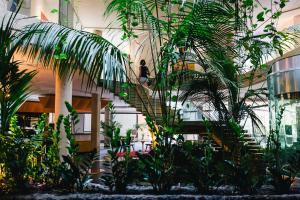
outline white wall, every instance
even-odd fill
[[[28,18],[27,16],[20,14],[17,15],[16,21],[14,25],[14,28],[18,29],[22,29],[25,26],[29,24],[31,24],[36,22],[39,20],[32,18]],[[7,11],[7,6],[8,2],[5,0],[0,0],[0,21],[2,21],[2,19],[5,19],[5,21],[8,19],[11,12]]]
[[[50,22],[58,23],[58,12],[56,13],[52,13],[50,12],[54,9],[59,9],[59,0],[31,0],[31,10],[30,15],[32,16],[36,16],[40,21],[41,17],[41,13],[43,12],[43,13],[47,18]]]

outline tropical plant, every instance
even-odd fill
[[[229,184],[234,186],[237,191],[243,194],[252,194],[256,192],[261,186],[264,183],[265,179],[264,175],[263,170],[258,167],[262,165],[262,161],[257,159],[254,155],[252,155],[246,150],[244,154],[242,155],[239,163],[228,160],[221,160],[217,165],[217,170],[221,177],[220,184]]]
[[[59,151],[60,153],[59,144],[61,138],[60,137],[60,129],[63,118],[63,116],[59,115],[55,125],[55,130],[50,127],[48,127],[48,132],[47,139],[49,143],[46,147],[46,154],[43,161],[45,163],[46,169],[46,175],[47,179],[45,179],[47,185],[51,185],[55,186],[59,185],[60,179],[61,181],[60,168],[61,164]]]
[[[30,174],[32,181],[38,183],[43,183],[47,187],[55,187],[59,185],[61,178],[61,174],[60,169],[62,165],[61,164],[59,153],[60,132],[60,128],[63,118],[62,114],[58,117],[56,124],[56,129],[50,125],[49,126],[47,121],[48,117],[46,114],[42,114],[38,121],[37,125],[36,134],[33,135],[31,139],[32,143],[32,153],[30,156],[31,165]]]
[[[32,148],[30,138],[26,137],[26,134],[18,127],[17,122],[17,117],[13,116],[11,119],[9,131],[6,135],[1,135],[2,148],[5,149],[4,154],[4,164],[6,184],[11,186],[10,190],[15,191],[21,192],[25,192],[29,182],[29,173],[30,165],[29,158],[32,152]]]
[[[82,74],[88,73],[89,77],[88,87],[95,82],[106,87],[114,86],[126,80],[129,84],[123,84],[120,95],[125,98],[129,95],[127,91],[134,90],[146,111],[148,125],[155,136],[153,151],[146,157],[140,157],[146,168],[149,180],[157,192],[168,191],[174,182],[174,162],[172,143],[174,136],[181,133],[180,119],[178,113],[179,95],[184,100],[197,100],[204,99],[212,103],[213,107],[217,112],[218,123],[214,130],[222,139],[224,144],[227,131],[230,137],[228,145],[234,157],[241,154],[241,150],[244,144],[239,143],[244,131],[241,122],[249,116],[255,125],[259,126],[259,121],[253,110],[253,102],[257,99],[264,100],[266,89],[253,90],[252,85],[255,72],[259,69],[267,67],[264,63],[266,56],[275,50],[281,55],[289,37],[284,33],[276,30],[275,21],[281,14],[287,0],[272,3],[276,9],[263,8],[262,12],[255,16],[253,11],[256,6],[254,1],[235,0],[229,1],[218,0],[210,1],[182,1],[112,0],[107,9],[107,13],[116,12],[121,23],[124,35],[123,40],[139,38],[139,30],[143,30],[148,37],[138,49],[142,50],[145,43],[149,43],[150,55],[154,77],[152,85],[154,96],[158,96],[159,105],[152,104],[152,97],[148,95],[148,90],[142,87],[140,82],[136,82],[137,77],[131,62],[125,62],[126,56],[110,43],[96,35],[71,29],[50,23],[39,23],[28,26],[20,35],[23,36],[33,32],[34,34],[22,40],[20,51],[28,54],[30,58],[38,57],[43,64],[56,70],[60,76],[68,76],[78,70]],[[126,182],[127,164],[121,166],[122,173],[114,175],[122,175],[123,180],[119,178],[122,191]],[[189,62],[201,68],[200,73],[187,70]],[[259,35],[255,34],[261,25],[265,33]],[[239,167],[239,159],[231,158],[236,166]],[[157,105],[163,115],[158,116],[156,109]],[[243,74],[247,68],[251,69],[247,76]],[[246,93],[242,96],[242,88],[246,88]],[[266,17],[270,18],[270,22],[264,23]],[[76,145],[70,150],[76,152]],[[252,23],[255,18],[258,23]],[[246,79],[248,84],[244,85]],[[112,132],[112,136],[117,135]]]
[[[280,139],[280,127],[283,114],[285,108],[281,108],[276,117],[276,130],[271,130],[268,139],[266,151],[265,156],[265,161],[267,164],[267,170],[268,174],[267,175],[269,178],[269,182],[275,187],[276,193],[282,194],[283,193],[289,193],[291,184],[295,181],[295,177],[299,171],[297,164],[293,163],[294,159],[297,158],[295,153],[294,157],[290,157],[287,151],[283,150]]]
[[[204,68],[212,62],[216,50],[226,52],[233,51],[229,45],[230,41],[230,33],[234,31],[235,23],[233,20],[234,12],[231,4],[223,1],[152,1],[139,0],[135,1],[119,0],[114,0],[108,6],[107,13],[116,12],[121,23],[124,35],[123,40],[139,38],[140,35],[143,41],[139,49],[150,52],[148,56],[152,63],[151,69],[154,81],[151,85],[154,96],[158,96],[158,104],[153,103],[151,95],[146,98],[142,98],[148,93],[146,88],[140,87],[141,83],[136,81],[137,76],[129,62],[129,71],[133,73],[133,77],[128,77],[128,82],[136,84],[135,88],[138,98],[147,114],[147,123],[155,137],[153,152],[146,156],[141,156],[141,161],[145,163],[145,168],[148,173],[149,180],[157,192],[168,191],[173,183],[174,173],[172,145],[175,136],[181,133],[180,125],[181,121],[178,115],[179,96],[185,81],[194,78],[194,73],[188,70],[188,63],[197,64]],[[156,107],[160,108],[161,117],[156,114]],[[149,44],[148,50],[143,48],[144,44]],[[129,92],[133,84],[128,84]],[[145,33],[139,34],[140,28]]]
[[[174,154],[168,150],[165,149],[165,147],[157,147],[152,150],[149,154],[139,155],[139,159],[141,160],[142,167],[140,168],[144,169],[144,179],[149,182],[152,186],[155,193],[167,193],[170,191],[171,187],[174,183],[174,177],[175,167],[173,162],[174,160]]]
[[[212,31],[202,35],[205,30],[194,28],[202,22],[194,13],[189,21],[195,26],[190,26],[184,35],[194,57],[195,62],[202,67],[202,71],[197,73],[200,78],[187,81],[182,88],[183,92],[179,95],[183,101],[190,100],[201,107],[206,106],[210,106],[210,110],[215,110],[213,118],[207,120],[216,121],[211,130],[216,137],[220,139],[223,152],[225,146],[229,148],[230,159],[238,167],[242,149],[246,147],[243,138],[245,125],[247,120],[251,120],[252,124],[263,132],[265,128],[254,111],[255,106],[268,103],[259,103],[266,102],[267,88],[254,89],[253,86],[261,71],[267,72],[267,58],[271,56],[275,53],[282,55],[284,50],[294,42],[290,34],[278,31],[274,25],[285,5],[286,1],[270,2],[277,9],[272,10],[259,4],[255,1],[247,1],[235,0],[233,1],[212,1],[211,7],[217,6],[220,10],[216,16],[211,16],[212,27],[216,26],[220,28],[219,32],[214,35]],[[205,50],[197,43],[200,37],[206,37],[213,40],[209,43],[211,47]],[[258,7],[262,7],[263,11],[256,16],[254,11]],[[258,33],[258,27],[263,28],[263,33]],[[223,24],[218,24],[223,20],[227,21]],[[266,18],[273,19],[268,22]],[[216,42],[219,44],[210,44]],[[207,15],[211,15],[210,11]]]
[[[299,143],[295,143],[294,145],[288,148],[284,149],[283,150],[283,154],[286,155],[287,159],[287,163],[288,162],[290,166],[296,174],[297,178],[300,174],[300,147]]]
[[[157,126],[153,120],[147,115],[146,121],[150,131],[155,134],[155,138],[152,142],[152,146],[153,145],[152,149],[149,153],[145,154],[139,154],[139,158],[141,162],[145,179],[152,185],[153,189],[156,193],[165,193],[170,191],[171,187],[175,182],[175,168],[174,164],[175,154],[174,150],[177,148],[172,144],[175,140],[174,135],[181,127],[177,124],[172,127],[165,127],[167,126],[161,127]]]
[[[78,114],[74,108],[68,102],[64,102],[69,112],[69,114],[63,118],[63,122],[64,128],[68,142],[69,146],[67,147],[68,153],[67,155],[62,155],[63,159],[61,171],[62,181],[62,185],[72,190],[82,191],[87,184],[92,180],[89,173],[95,160],[97,157],[97,152],[96,150],[83,154],[79,152],[79,145],[76,143],[74,135],[75,131],[75,125],[79,122],[79,118]]]
[[[28,32],[22,35],[14,30],[14,24],[20,7],[18,7],[17,12],[4,17],[1,22],[0,29],[0,91],[0,116],[1,122],[0,126],[1,135],[7,132],[9,128],[10,119],[17,111],[27,98],[29,94],[28,90],[30,86],[30,82],[36,73],[35,71],[21,70],[19,69],[20,61],[15,60],[13,56],[17,52],[18,48],[23,41],[32,33]]]
[[[213,149],[212,144],[210,138],[202,142],[197,142],[193,143],[189,141],[185,141],[181,144],[183,145],[173,146],[174,162],[174,183],[193,184],[194,186],[200,194],[208,194],[212,192],[212,187],[218,185],[221,179],[218,172],[216,167],[219,161],[218,159],[218,155]]]
[[[24,192],[27,187],[33,184],[41,184],[44,189],[55,188],[70,190],[82,191],[86,185],[92,180],[90,176],[90,170],[96,158],[96,150],[85,154],[79,153],[79,147],[76,143],[73,135],[75,126],[79,119],[77,113],[69,103],[65,103],[70,114],[64,117],[65,116],[60,115],[57,121],[55,130],[52,126],[47,127],[47,115],[43,114],[38,122],[36,132],[34,135],[30,136],[17,125],[17,117],[15,116],[11,118],[10,128],[8,133],[0,136],[3,147],[2,158],[5,172],[4,183],[7,188],[0,188],[8,192],[17,191]],[[63,155],[62,162],[59,153],[60,131],[62,122],[66,132],[69,145],[67,148],[68,155]]]
[[[132,158],[136,156],[135,153],[130,151],[130,143],[131,131],[127,131],[126,138],[122,141],[125,143],[121,144],[120,128],[117,123],[114,119],[114,114],[115,110],[114,106],[111,102],[108,104],[108,108],[112,114],[112,118],[110,124],[102,123],[102,127],[106,130],[104,133],[109,139],[110,146],[108,151],[108,155],[105,157],[105,161],[104,165],[106,169],[104,173],[101,178],[104,183],[109,187],[111,191],[114,191],[118,193],[125,193],[127,189],[126,188],[128,184],[140,178],[139,170],[139,161]]]
[[[27,26],[21,31],[20,35],[28,35],[28,33],[34,33],[22,40],[22,42],[19,46],[19,52],[25,54],[32,60],[38,60],[41,64],[47,68],[50,68],[57,72],[58,75],[63,78],[72,78],[75,72],[79,72],[80,75],[87,75],[88,78],[86,87],[89,88],[96,84],[97,85],[101,84],[105,87],[112,87],[116,81],[124,82],[124,68],[126,61],[126,56],[116,47],[102,37],[95,34],[69,28],[54,23],[44,22],[39,22]]]

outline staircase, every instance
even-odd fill
[[[149,94],[149,90],[146,89],[142,86],[138,85],[134,85],[134,87],[127,88],[125,89],[121,87],[116,87],[114,93],[120,96],[124,96],[118,94],[123,93],[128,94],[121,98],[127,103],[133,107],[139,112],[140,112],[145,116],[150,115],[152,119],[159,123],[162,119],[163,115],[162,116],[162,111],[160,105],[160,100],[156,98]],[[183,134],[197,134],[201,139],[205,140],[209,138],[203,121],[183,121]],[[248,149],[250,153],[252,153],[256,158],[260,160],[263,154],[261,147],[253,136],[245,132],[243,139],[240,143],[243,142]],[[216,151],[220,151],[222,144],[221,139],[216,134],[212,134],[211,138],[212,138],[214,142],[213,147]],[[231,133],[230,135],[229,131],[227,135],[225,132],[225,136],[227,140],[233,139]],[[175,110],[171,110],[171,113],[174,114]],[[216,121],[211,121],[211,123],[216,123]],[[145,100],[141,102],[141,98]],[[226,152],[226,147],[224,147],[224,148]],[[150,112],[148,114],[147,110]]]
[[[116,88],[115,93],[118,94],[126,92],[124,93],[128,94],[124,97],[121,97],[122,99],[123,100],[131,106],[135,108],[139,112],[140,112],[145,116],[149,115],[150,117],[158,122],[161,122],[163,117],[162,110],[160,104],[160,100],[156,98],[152,97],[149,90],[139,85],[134,85],[136,86],[124,89],[123,89],[119,87]],[[171,110],[171,114],[175,114],[173,110]],[[169,107],[166,108],[169,109]]]

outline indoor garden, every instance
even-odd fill
[[[289,28],[282,28],[278,25],[283,16],[286,21],[289,12],[297,1],[279,0],[113,0],[99,3],[105,7],[98,7],[91,2],[83,4],[75,0],[59,0],[56,7],[47,1],[40,5],[37,1],[3,1],[7,8],[4,15],[0,14],[0,199],[203,199],[300,199],[300,76],[298,72],[300,64],[297,21],[300,16],[294,15],[294,25]],[[107,27],[91,31],[95,27],[78,25],[93,9],[103,11],[103,18],[90,20],[106,24],[103,20],[112,20]],[[37,17],[29,16],[25,12],[33,12],[34,5],[39,8]],[[114,29],[118,31],[118,35],[112,37]]]

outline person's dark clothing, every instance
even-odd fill
[[[147,66],[141,66],[141,77],[149,78],[148,77],[149,72]]]

